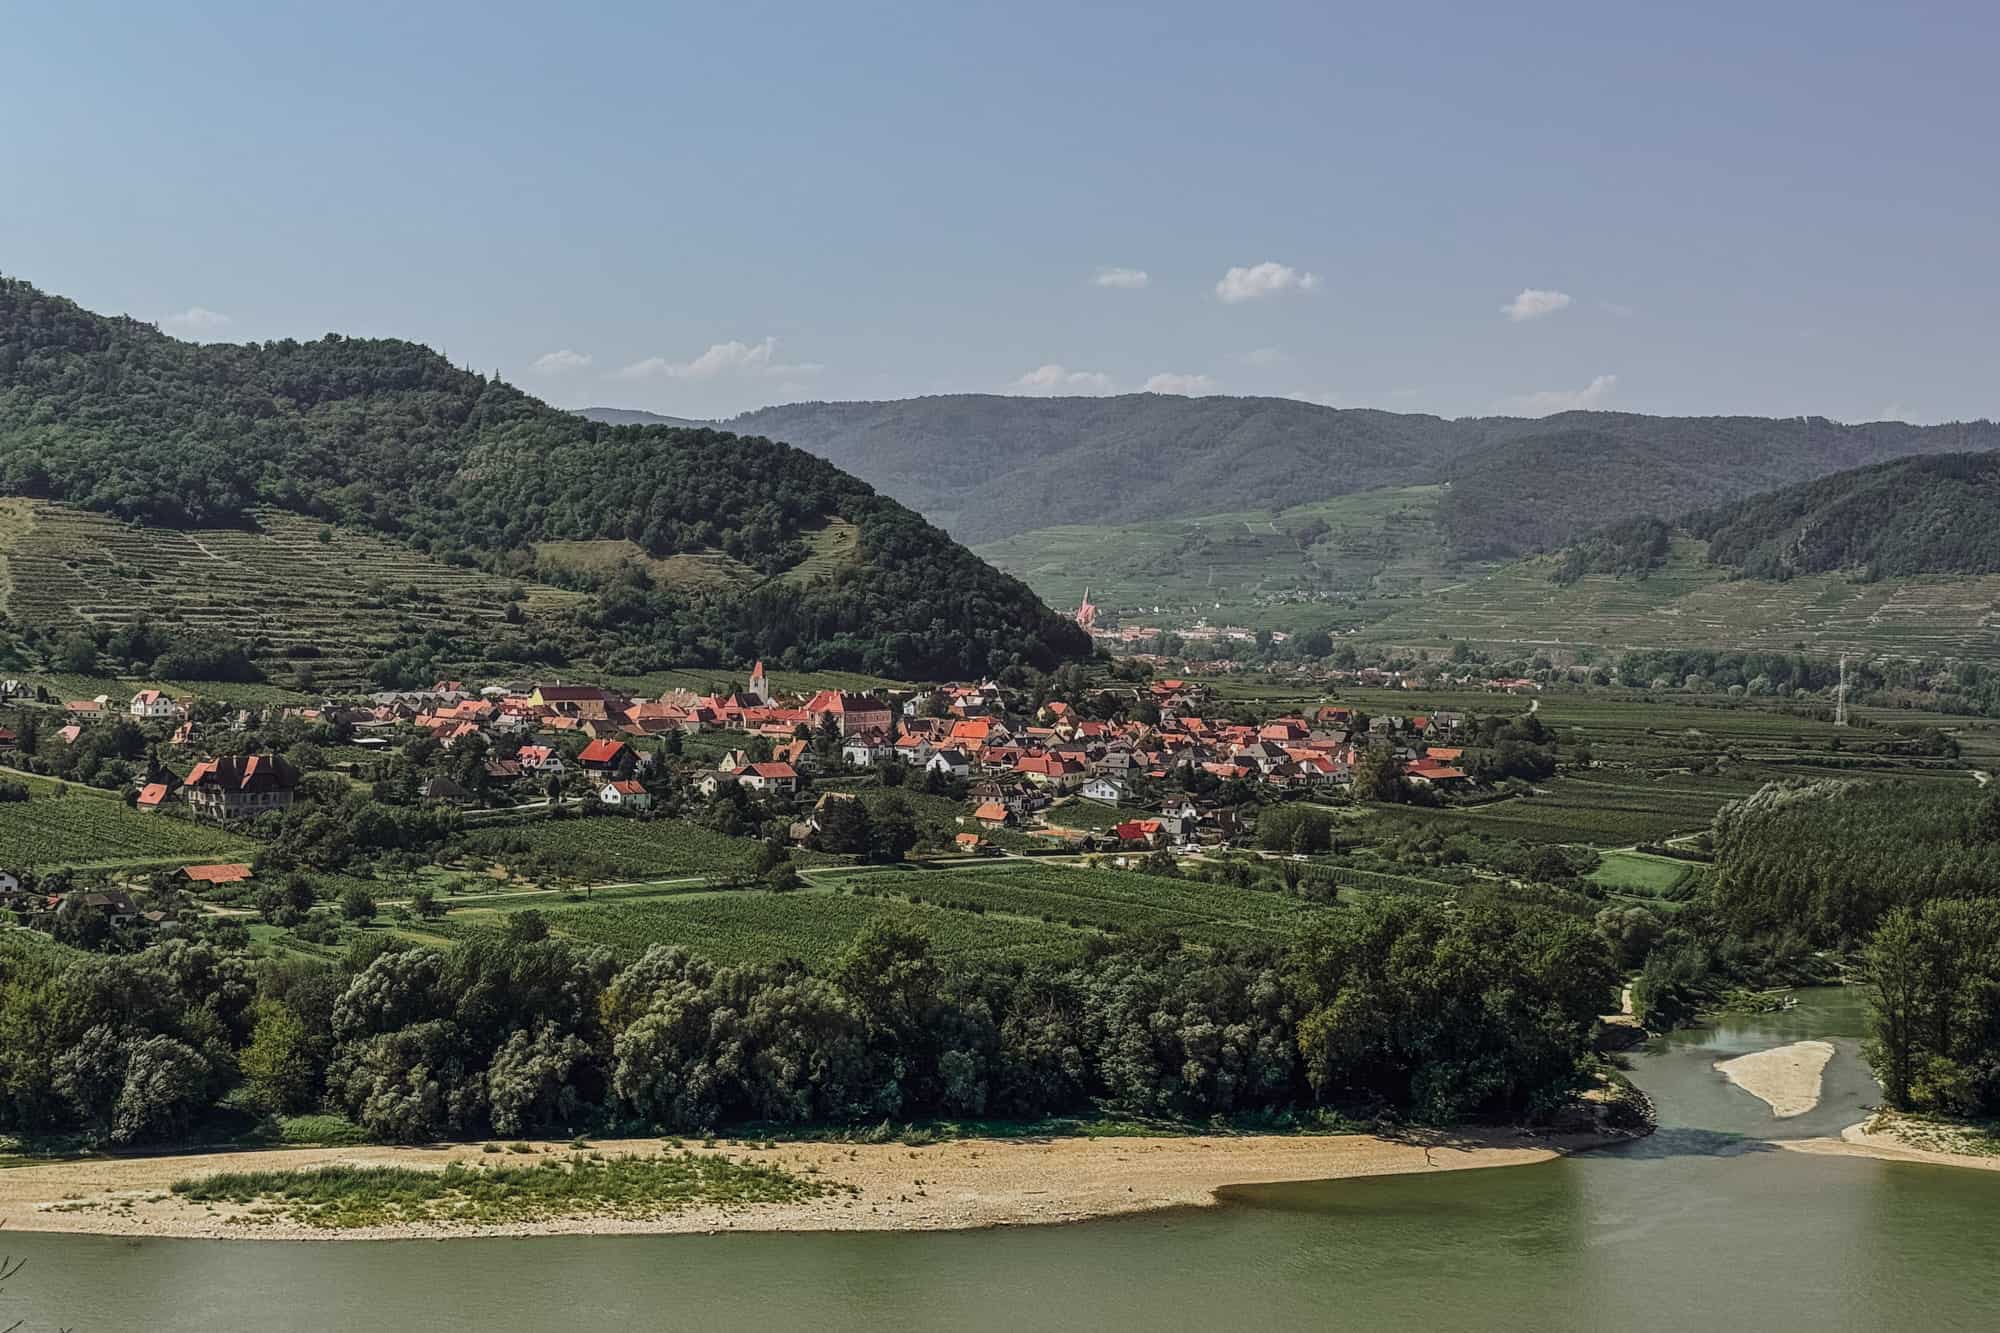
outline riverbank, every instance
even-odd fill
[[[536,1142],[533,1154],[488,1154],[481,1145],[283,1149],[168,1156],[97,1158],[0,1170],[0,1215],[8,1230],[165,1237],[294,1240],[448,1238],[466,1236],[703,1233],[725,1231],[922,1231],[1068,1222],[1169,1208],[1212,1205],[1223,1187],[1527,1165],[1616,1140],[1597,1134],[1533,1136],[1511,1131],[1476,1131],[1392,1139],[1365,1135],[956,1140],[933,1145],[802,1143],[766,1147],[726,1143],[712,1149],[736,1161],[776,1167],[833,1187],[820,1197],[804,1201],[738,1206],[701,1205],[644,1219],[585,1216],[499,1225],[404,1224],[333,1231],[289,1219],[257,1205],[196,1204],[170,1193],[175,1182],[222,1172],[301,1170],[336,1164],[440,1169],[449,1163],[558,1161],[573,1155],[650,1154],[677,1149],[665,1140],[600,1141],[586,1148]]]
[[[1919,1141],[1913,1142],[1908,1128],[1899,1128],[1898,1117],[1879,1115],[1872,1119],[1846,1128],[1838,1138],[1824,1137],[1779,1142],[1778,1146],[1792,1151],[1835,1156],[1865,1157],[1883,1160],[1947,1166],[1986,1171],[2000,1171],[2000,1154],[1989,1148],[1964,1151],[1954,1150],[1950,1136],[1934,1129],[1926,1132]]]

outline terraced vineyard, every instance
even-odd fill
[[[1054,606],[1076,606],[1087,587],[1094,602],[1150,624],[1179,625],[1203,616],[1281,628],[1296,614],[1318,624],[1346,616],[1320,601],[1306,606],[1273,606],[1271,600],[1293,594],[1369,599],[1402,596],[1451,582],[1442,563],[1443,540],[1435,522],[1439,486],[1416,486],[1362,492],[1283,510],[1220,514],[1110,526],[1062,526],[1035,531],[980,546],[978,554],[1025,581]]]
[[[1720,647],[1743,650],[1788,651],[1801,644],[1817,654],[1855,653],[1903,657],[1946,656],[2000,661],[2000,575],[1884,579],[1868,583],[1837,574],[1802,576],[1783,583],[1739,578],[1703,563],[1704,543],[1681,538],[1667,564],[1643,579],[1594,574],[1565,587],[1552,582],[1553,558],[1523,561],[1426,596],[1363,630],[1364,639],[1433,648],[1459,640],[1502,647]]]
[[[489,634],[505,621],[511,587],[521,587],[523,613],[530,618],[575,605],[583,595],[535,584],[515,585],[495,576],[450,566],[389,541],[276,510],[259,511],[256,528],[176,530],[121,524],[102,514],[17,500],[1,502],[8,614],[42,623],[124,624],[143,616],[159,626],[257,640],[262,663],[278,667],[292,647],[308,652],[322,686],[359,685],[368,662],[400,634],[436,629]]]
[[[87,865],[137,868],[156,865],[177,865],[189,859],[250,859],[257,844],[223,830],[157,814],[141,814],[115,799],[79,794],[60,798],[39,797],[26,802],[0,805],[0,869],[16,872],[23,869],[46,870]]]

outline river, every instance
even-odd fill
[[[1831,1133],[1859,1119],[1874,1088],[1858,1058],[1859,997],[1830,990],[1784,1014],[1731,1020],[1652,1044],[1634,1057],[1634,1079],[1656,1097],[1662,1128],[1644,1141],[1543,1165],[1234,1191],[1225,1206],[1069,1226],[970,1233],[753,1235],[374,1243],[133,1240],[78,1236],[6,1235],[0,1249],[30,1261],[0,1306],[41,1329],[186,1331],[736,1329],[892,1330],[1171,1329],[1537,1330],[1752,1330],[1769,1333],[2000,1328],[2000,1174],[1780,1151],[1768,1140]],[[1821,1109],[1783,1123],[1711,1070],[1713,1060],[1807,1037],[1835,1042]]]

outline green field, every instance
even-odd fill
[[[1477,806],[1437,810],[1380,808],[1368,818],[1382,825],[1405,827],[1414,825],[1530,843],[1569,843],[1616,848],[1706,829],[1721,805],[1748,795],[1762,785],[1765,777],[1703,777],[1671,773],[1657,777],[1637,770],[1595,770],[1585,776],[1562,776],[1537,785],[1536,793]]]
[[[484,826],[467,836],[470,850],[505,863],[523,843],[527,852],[559,856],[602,867],[619,877],[635,879],[699,875],[725,877],[749,875],[754,868],[760,845],[753,839],[730,837],[681,820],[645,820],[613,816],[585,818],[541,819],[516,825]]]
[[[41,797],[25,802],[0,805],[0,869],[54,869],[64,867],[138,867],[180,864],[190,860],[250,859],[258,844],[236,835],[162,814],[139,814],[115,799],[77,794],[61,798]]]
[[[837,957],[872,922],[887,922],[925,932],[941,955],[1027,959],[1076,957],[1091,936],[1163,928],[1211,944],[1269,943],[1324,909],[1281,894],[1125,872],[1012,861],[964,869],[828,871],[812,890],[783,894],[751,890],[683,893],[608,903],[538,905],[558,933],[631,956],[654,944],[678,945],[722,963],[768,962],[791,956],[821,965]],[[497,917],[476,911],[452,915],[441,929],[454,936],[491,928]]]
[[[1664,896],[1692,880],[1699,872],[1699,866],[1672,858],[1631,851],[1613,851],[1604,856],[1601,865],[1589,878],[1609,889],[1637,896],[1650,897]]]

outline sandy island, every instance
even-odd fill
[[[0,1218],[10,1230],[201,1238],[302,1239],[397,1239],[511,1235],[680,1233],[794,1230],[925,1230],[1068,1222],[1171,1207],[1212,1205],[1219,1187],[1531,1164],[1611,1141],[1595,1134],[1534,1137],[1515,1131],[1388,1139],[1366,1135],[1059,1139],[1034,1141],[964,1140],[925,1146],[800,1143],[765,1149],[725,1143],[716,1149],[737,1160],[772,1164],[846,1188],[804,1203],[692,1208],[649,1220],[589,1216],[494,1226],[409,1224],[335,1231],[251,1214],[249,1207],[193,1204],[167,1192],[175,1181],[226,1171],[292,1169],[337,1163],[438,1168],[451,1160],[524,1162],[527,1157],[483,1155],[479,1144],[419,1148],[379,1147],[260,1150],[180,1156],[110,1157],[0,1170]],[[664,1140],[594,1141],[587,1152],[644,1154],[671,1148]],[[546,1159],[576,1152],[566,1144],[535,1144]]]
[[[1767,1104],[1777,1119],[1799,1116],[1814,1109],[1820,1101],[1823,1074],[1836,1049],[1830,1042],[1816,1040],[1805,1040],[1715,1063],[1714,1068],[1734,1084]]]

